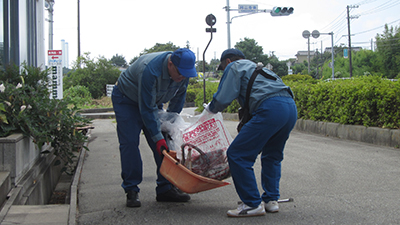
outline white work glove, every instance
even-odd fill
[[[204,103],[203,104],[204,109],[209,113],[213,114],[217,114],[212,112],[212,110],[211,112],[209,108],[210,102],[208,104]]]

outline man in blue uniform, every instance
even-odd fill
[[[230,146],[227,151],[229,166],[236,190],[241,200],[238,207],[227,212],[228,216],[235,217],[264,215],[265,211],[270,212],[279,212],[279,207],[277,201],[280,197],[279,188],[279,183],[281,176],[281,163],[285,144],[297,120],[297,111],[292,92],[276,74],[266,68],[262,68],[266,74],[266,78],[261,74],[257,76],[252,87],[249,102],[249,110],[252,116],[251,120],[244,125]],[[226,49],[221,56],[221,63],[218,69],[224,70],[218,89],[212,100],[205,108],[212,113],[222,112],[235,98],[243,108],[245,106],[247,86],[251,77],[257,66],[254,62],[247,60],[242,52],[236,49]],[[257,157],[261,152],[262,176],[261,184],[264,192],[260,197],[253,168]]]
[[[141,205],[138,195],[140,190],[138,185],[142,182],[143,167],[139,149],[139,142],[142,129],[147,141],[152,150],[157,166],[157,176],[156,201],[181,202],[185,202],[190,200],[190,196],[182,192],[175,187],[160,174],[159,170],[162,160],[161,151],[168,148],[160,129],[160,122],[158,118],[158,111],[163,108],[163,104],[169,102],[167,112],[173,112],[180,113],[184,105],[189,78],[197,76],[195,65],[195,55],[190,49],[182,48],[172,52],[160,52],[147,54],[138,58],[126,71],[122,72],[112,92],[112,100],[116,118],[122,171],[121,176],[123,180],[122,185],[127,197],[126,207],[140,207]]]

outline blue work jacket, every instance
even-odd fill
[[[171,79],[168,70],[168,59],[173,52],[158,52],[144,55],[140,57],[126,70],[122,72],[118,80],[118,87],[122,93],[130,99],[138,104],[139,109],[144,125],[149,131],[154,142],[156,142],[163,138],[160,127],[160,122],[158,118],[158,110],[162,108],[164,103],[170,102],[167,109],[168,112],[173,112],[180,113],[184,105],[189,78],[186,78],[180,82],[176,82]]]
[[[242,59],[230,63],[225,69],[218,88],[217,92],[213,95],[213,99],[209,106],[209,110],[215,113],[220,112],[230,105],[233,100],[237,99],[241,107],[244,107],[245,103],[247,86],[252,75],[256,68],[256,63],[246,59]],[[280,77],[270,70],[263,68],[266,73],[278,79],[276,80],[267,79],[260,74],[257,76],[253,84],[249,100],[249,109],[251,114],[256,111],[259,105],[266,99],[277,96],[285,96],[293,98],[293,94],[290,88],[284,84]]]

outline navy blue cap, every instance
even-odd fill
[[[224,51],[221,55],[221,57],[220,61],[223,62],[223,60],[224,60],[233,56],[238,56],[244,59],[245,59],[245,55],[240,50],[236,49],[231,48],[233,49],[228,49]],[[223,69],[220,64],[217,70],[223,70]]]
[[[179,49],[178,49],[172,53],[171,58],[172,63],[176,66],[179,72],[179,73],[188,78],[191,77],[197,77],[197,72],[195,66],[196,58],[194,53],[190,50],[186,48],[181,48]]]

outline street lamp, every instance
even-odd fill
[[[213,37],[213,33],[217,32],[216,31],[216,28],[213,28],[216,22],[216,18],[213,14],[209,14],[206,18],[206,22],[210,27],[211,28],[206,28],[206,32],[209,33],[211,33],[211,36],[209,41],[203,53],[203,97],[204,103],[208,103],[206,101],[206,86],[205,75],[206,77],[205,70],[205,53],[209,46],[211,42]]]

